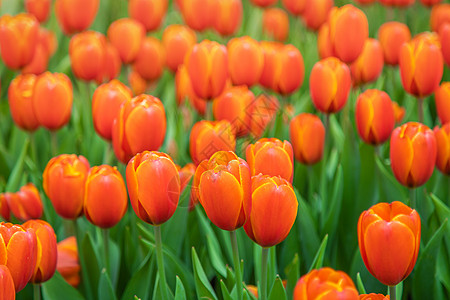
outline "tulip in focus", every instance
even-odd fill
[[[384,64],[384,60],[383,53],[379,40],[368,38],[364,45],[363,50],[359,57],[351,64],[350,68],[353,80],[355,85],[360,85],[364,84],[369,83],[376,80],[380,75],[383,69]]]
[[[183,19],[187,26],[197,31],[202,31],[206,29],[211,27],[214,21],[213,19],[215,15],[213,10],[216,0],[180,0],[181,4],[181,11]]]
[[[450,123],[447,123],[441,127],[443,128],[436,127],[434,130],[435,138],[436,136],[437,150],[436,165],[441,172],[446,175],[450,175]]]
[[[39,23],[44,23],[48,18],[50,12],[51,0],[25,0],[25,10],[29,13],[35,16]]]
[[[161,75],[163,71],[165,64],[166,60],[165,51],[164,47],[160,40],[153,37],[147,37],[141,42],[141,47],[134,61],[133,67],[136,72],[143,78],[148,81],[154,81],[158,79]]]
[[[15,298],[15,288],[13,279],[11,274],[7,266],[3,265],[0,265],[0,286],[2,287],[0,291],[0,299],[5,300],[14,300]]]
[[[385,63],[391,65],[397,65],[399,61],[400,49],[404,42],[409,42],[411,38],[411,34],[409,28],[405,24],[398,22],[387,22],[380,26],[378,33],[378,39],[380,42],[381,47],[383,51],[384,59]]]
[[[24,130],[30,131],[34,131],[40,126],[38,121],[32,105],[33,92],[36,80],[36,76],[32,74],[28,74],[26,75],[19,75],[12,80],[9,86],[8,91],[8,96],[9,106],[13,121],[20,128]]]
[[[100,0],[55,0],[55,12],[58,22],[61,26],[62,30],[66,35],[70,35],[74,33],[83,31],[87,29],[93,22],[95,18],[100,4]]]
[[[390,300],[390,296],[389,295],[385,296],[381,294],[378,294],[373,293],[369,294],[360,294],[359,299],[360,300]]]
[[[287,14],[284,10],[277,8],[268,8],[264,10],[263,17],[263,30],[267,35],[272,37],[276,40],[281,42],[285,41],[288,35],[289,31],[289,19]]]
[[[283,5],[286,9],[288,11],[292,14],[295,15],[301,15],[304,11],[308,3],[308,0],[282,0],[282,3]]]
[[[212,8],[215,15],[212,24],[214,28],[220,35],[225,36],[229,36],[235,34],[241,25],[243,14],[242,0],[215,0],[213,4]]]
[[[145,38],[145,29],[143,25],[139,22],[133,19],[127,18],[123,18],[114,21],[109,27],[107,32],[107,36],[112,45],[118,50],[121,59],[123,63],[128,64],[134,62],[138,54],[141,49],[141,45]]]
[[[334,0],[308,0],[306,5],[305,10],[302,15],[302,18],[306,26],[311,30],[317,31],[327,20],[329,13],[334,6]]]
[[[128,3],[128,10],[130,17],[142,23],[147,31],[152,31],[157,29],[160,25],[166,13],[168,6],[168,0],[129,0]]]
[[[439,88],[435,90],[435,100],[437,113],[439,118],[441,122],[441,124],[445,124],[449,122],[450,122],[450,82],[443,82]]]
[[[165,49],[166,57],[166,63],[171,71],[176,72],[179,66],[183,64],[184,58],[186,54],[196,43],[197,38],[195,33],[193,30],[186,26],[175,24],[167,26],[164,30],[162,38],[162,42]]]
[[[80,282],[80,266],[78,254],[77,243],[75,236],[71,236],[61,241],[57,245],[57,270],[70,285],[76,288]]]
[[[264,94],[260,94],[251,104],[250,109],[250,133],[256,138],[260,138],[266,129],[271,123],[274,119],[279,108],[279,102],[276,97]]]
[[[41,198],[39,192],[32,182],[28,184],[20,188],[20,191],[7,198],[9,208],[13,215],[19,220],[23,222],[32,219],[38,219],[42,216],[43,210],[43,206]]]

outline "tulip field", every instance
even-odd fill
[[[450,299],[450,24],[450,0],[2,0],[0,10],[0,300],[95,300],[161,299],[266,300]]]

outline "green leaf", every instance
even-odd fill
[[[136,273],[132,277],[128,283],[123,294],[121,298],[123,300],[127,300],[133,298],[135,295],[142,299],[148,299],[149,289],[152,281],[151,279],[154,267],[154,260],[150,259],[153,253],[149,251],[149,253],[146,257]]]
[[[194,247],[192,247],[192,260],[194,272],[195,284],[196,289],[197,293],[197,297],[200,298],[205,297],[209,299],[213,299],[217,300],[217,297],[204,271],[196,252]]]
[[[292,295],[293,295],[293,291],[298,280],[300,276],[300,262],[298,254],[296,253],[291,263],[284,270],[287,277],[287,286],[286,291],[288,295]],[[293,297],[289,296],[289,299]]]
[[[333,191],[331,197],[331,202],[327,203],[326,207],[328,208],[324,211],[328,211],[327,217],[323,220],[326,220],[323,226],[322,234],[329,234],[334,235],[338,222],[340,214],[342,200],[343,190],[343,173],[342,166],[339,165],[336,174],[333,186]]]
[[[97,253],[95,249],[93,240],[89,231],[87,231],[82,241],[81,246],[81,251],[80,255],[82,276],[88,279],[82,282],[88,284],[88,289],[95,293],[95,288],[98,287],[99,280],[100,274],[100,266]]]
[[[406,204],[407,196],[402,185],[396,180],[392,174],[392,171],[388,170],[380,159],[377,156],[375,159],[378,168],[381,174],[380,179],[381,179],[380,183],[383,194],[379,197],[383,197],[383,201],[388,202],[401,201]]]
[[[186,299],[186,295],[184,286],[181,280],[177,275],[176,277],[176,285],[175,296],[174,300],[184,300]]]
[[[98,288],[98,299],[101,300],[116,300],[117,298],[113,287],[107,271],[105,270],[107,269],[103,269],[100,276]]]
[[[81,300],[85,299],[81,293],[76,289],[66,282],[64,278],[60,274],[59,272],[55,272],[54,276],[46,282],[42,284],[42,295],[44,300],[55,300],[59,299],[72,300]]]
[[[278,275],[274,283],[268,298],[268,300],[287,300],[287,296],[281,279]]]
[[[27,151],[29,142],[29,139],[27,138],[24,143],[18,159],[9,177],[6,187],[6,191],[9,192],[14,192],[18,191],[23,174],[24,176],[23,172],[24,164]]]
[[[362,281],[360,273],[358,271],[357,275],[356,280],[358,290],[360,294],[366,294],[366,290]]]
[[[233,300],[233,299],[230,294],[224,282],[222,281],[224,280],[220,280],[220,284],[222,292],[223,299],[226,300]]]
[[[310,268],[308,272],[312,272],[310,271],[314,269],[319,269],[323,266],[323,262],[326,248],[328,240],[328,235],[325,235],[325,236],[315,256]]]

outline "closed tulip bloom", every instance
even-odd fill
[[[93,22],[96,16],[99,6],[100,0],[55,0],[55,13],[59,24],[65,34],[68,35],[86,30]]]
[[[70,285],[76,288],[80,282],[80,268],[78,252],[77,246],[77,242],[75,236],[71,236],[57,243],[57,270]]]
[[[263,30],[267,35],[272,37],[276,40],[281,42],[285,41],[288,35],[289,31],[289,19],[287,14],[284,10],[277,8],[266,8],[263,13]]]
[[[386,203],[378,203],[362,213],[358,222],[358,241],[361,255],[366,266],[370,273],[382,283],[389,286],[395,286],[405,279],[411,272],[417,260],[420,245],[421,225],[420,215],[414,210],[399,201],[395,201],[390,204]]]
[[[303,164],[311,165],[316,163],[322,159],[325,141],[325,128],[319,117],[313,114],[307,113],[301,113],[292,119],[290,123],[290,140],[292,144],[295,158],[298,161]]]
[[[430,19],[430,24],[432,31],[437,32],[439,32],[439,30],[443,24],[448,23],[450,22],[450,4],[446,3],[441,3],[443,4],[438,4],[433,6],[431,10]]]
[[[134,96],[141,95],[139,94],[144,94],[147,90],[149,86],[149,83],[139,75],[136,71],[132,70],[130,71],[127,77],[131,89]]]
[[[84,199],[84,213],[89,222],[101,228],[110,228],[116,225],[121,220],[127,209],[127,193],[124,181],[121,174],[116,167],[112,167],[108,165],[93,166],[90,170],[86,181]]]
[[[96,80],[98,85],[105,81],[110,81],[119,76],[122,66],[122,62],[118,51],[110,42],[106,42],[105,51],[105,60],[103,72],[98,75],[100,75]]]
[[[127,18],[123,18],[115,21],[110,25],[107,32],[107,36],[112,45],[118,50],[122,62],[126,64],[134,62],[138,54],[141,49],[141,45],[145,38],[145,29],[143,25],[139,22],[133,19]]]
[[[300,278],[295,286],[293,299],[296,300],[335,299],[358,300],[359,298],[358,293],[354,284],[350,277],[345,273],[341,271],[337,271],[327,267],[319,269],[315,269]]]
[[[48,67],[49,55],[47,51],[44,46],[40,43],[39,42],[36,46],[36,47],[32,61],[27,65],[23,67],[21,73],[24,74],[32,74],[39,75],[46,71]]]
[[[251,2],[255,5],[261,7],[266,7],[276,3],[279,0],[252,0],[249,2]]]
[[[183,104],[186,97],[189,102],[195,109],[200,115],[204,115],[206,110],[206,101],[195,94],[192,88],[192,85],[186,68],[184,64],[178,68],[175,78],[177,104],[179,105]]]
[[[401,123],[402,119],[403,120],[405,113],[406,112],[404,107],[399,106],[398,102],[392,101],[393,108],[394,110],[395,122],[397,123]]]
[[[354,84],[359,85],[369,83],[376,80],[380,75],[383,69],[384,63],[384,59],[382,49],[379,40],[368,38],[365,43],[363,50],[359,57],[351,64],[350,68]]]
[[[11,81],[8,90],[8,98],[10,111],[14,122],[18,127],[24,130],[30,131],[34,131],[40,126],[38,121],[32,105],[33,92],[36,80],[36,76],[32,74],[27,75],[19,75]]]
[[[434,92],[438,87],[443,74],[444,63],[439,40],[437,34],[433,33],[425,33],[416,37],[408,43],[404,43],[401,48],[399,60],[400,72],[403,86],[406,91],[414,96],[421,97],[427,96]]]
[[[21,188],[19,192],[15,193],[15,197],[8,198],[8,205],[11,211],[15,217],[19,220],[23,222],[32,219],[38,219],[42,216],[43,210],[43,204],[39,192],[33,183],[29,183]]]
[[[130,0],[128,3],[128,10],[130,17],[142,23],[147,31],[152,31],[157,29],[160,25],[166,13],[168,5],[168,0]]]
[[[15,16],[3,15],[0,19],[0,51],[3,62],[8,68],[15,69],[19,69],[25,66],[31,62],[33,58],[39,36],[39,24],[34,16],[26,13],[22,13]]]
[[[390,136],[395,124],[395,114],[391,99],[388,94],[381,90],[371,89],[360,94],[357,100],[355,113],[357,129],[360,137],[366,143],[374,145],[378,145],[384,143]]]
[[[324,23],[319,29],[317,37],[317,45],[318,53],[320,58],[323,59],[333,56],[334,56],[332,47],[331,42],[329,36],[329,27],[328,23]]]
[[[37,259],[33,274],[30,281],[33,283],[42,283],[52,278],[55,272],[57,263],[57,247],[56,236],[54,231],[50,224],[42,220],[30,220],[21,225],[26,229],[34,229],[36,235],[37,241]]]
[[[437,113],[440,120],[441,124],[445,124],[449,122],[450,122],[450,82],[443,82],[437,90],[436,88],[435,95],[435,101]]]
[[[450,22],[445,24],[444,24],[440,27],[439,32],[439,36],[441,45],[441,49],[444,61],[448,67],[449,65],[450,67]]]
[[[39,39],[38,44],[42,44],[44,47],[50,58],[54,53],[55,53],[58,47],[58,42],[56,36],[54,32],[43,27],[40,27],[39,32]]]
[[[4,193],[0,193],[0,215],[4,220],[9,222],[11,214],[10,213],[10,209],[8,203],[8,198],[11,197],[12,197],[13,193],[9,193],[8,192]]]
[[[164,107],[162,103],[158,98],[146,94],[142,94],[135,97],[130,101],[127,101],[122,104],[117,117],[113,122],[112,135],[113,147],[117,158],[125,164],[136,154],[145,150],[157,150],[162,144],[164,140],[166,131],[166,117]],[[144,134],[141,133],[144,127],[149,131]]]
[[[66,219],[77,219],[82,213],[83,203],[85,187],[85,183],[90,167],[88,162],[85,157],[73,155],[63,154],[51,159],[48,163],[43,174],[43,186],[46,194],[52,203],[57,214]]]
[[[293,178],[293,148],[289,141],[284,141],[274,138],[262,138],[254,144],[250,144],[246,149],[246,158],[250,168],[252,177],[261,173],[264,175],[275,176],[279,176],[291,182]]]
[[[0,265],[0,285],[2,288],[0,291],[0,299],[3,300],[14,300],[15,298],[15,288],[13,279],[11,274],[7,266],[3,265]]]
[[[401,47],[405,42],[409,42],[411,38],[411,34],[409,28],[405,24],[398,22],[392,21],[394,22],[387,22],[380,26],[378,33],[378,38],[380,42],[383,51],[384,59],[385,63],[391,65],[397,65],[399,61],[399,56]]]
[[[300,15],[304,12],[305,8],[307,5],[308,1],[306,0],[282,0],[282,3],[283,5],[286,9],[288,11],[292,14],[295,15]]]
[[[165,65],[166,57],[165,50],[161,41],[153,37],[146,37],[142,42],[141,47],[134,61],[133,67],[135,71],[139,73],[141,77],[148,81],[153,81],[159,78],[161,75]]]
[[[334,57],[328,57],[316,63],[313,68],[310,75],[310,93],[314,106],[320,111],[326,113],[334,113],[340,111],[346,103],[351,86],[351,76],[349,67],[338,59]]]
[[[214,13],[213,9],[215,0],[180,0],[182,4],[180,8],[182,13],[183,19],[187,26],[197,31],[202,31],[212,26],[213,23]]]
[[[196,168],[196,166],[192,163],[187,163],[183,168],[179,168],[178,173],[179,171],[180,181],[180,188],[182,194],[184,190],[188,185],[195,172]]]
[[[391,134],[390,147],[390,151],[391,167],[395,176],[400,183],[411,188],[423,185],[431,176],[433,172],[437,153],[437,147],[434,133],[426,126],[420,123],[414,122],[409,122],[395,129]]]
[[[272,124],[277,112],[279,108],[279,102],[277,98],[273,96],[261,94],[250,104],[250,133],[256,138],[260,138],[261,136],[269,125]]]
[[[410,5],[414,3],[416,1],[414,0],[379,0],[379,2],[383,5],[388,6],[405,7]]]
[[[27,12],[35,16],[37,20],[41,23],[45,22],[48,18],[50,12],[51,0],[25,0],[25,8]]]
[[[179,66],[183,64],[184,58],[187,52],[195,45],[197,40],[195,32],[187,26],[175,24],[171,24],[165,28],[163,33],[162,40],[163,45],[165,49],[166,57],[166,63],[169,68],[172,72],[176,72]]]
[[[132,99],[132,95],[131,90],[126,85],[115,79],[107,83],[101,85],[94,91],[92,102],[92,113],[95,131],[106,140],[112,140],[112,129],[114,118],[116,118],[119,113],[121,104]]]
[[[241,25],[243,13],[242,0],[217,0],[213,2],[213,11],[215,14],[212,24],[214,28],[219,34],[223,36],[227,36],[235,34]]]
[[[389,300],[390,298],[390,296],[389,295],[383,296],[385,295],[372,293],[370,294],[360,294],[359,296],[359,300]]]
[[[308,0],[304,11],[302,15],[302,18],[306,26],[311,30],[317,31],[327,20],[329,13],[334,6],[334,0]]]
[[[420,1],[422,5],[431,7],[443,1],[441,0],[420,0]]]
[[[197,96],[204,99],[211,99],[220,95],[225,88],[228,77],[228,66],[227,51],[226,47],[215,42],[205,40],[200,43],[193,46],[186,56],[185,62],[193,89]]]
[[[367,5],[372,3],[376,1],[374,0],[356,0],[356,2],[363,5]]]
[[[24,288],[33,275],[37,259],[38,249],[35,230],[31,229],[27,229],[21,226],[2,222],[0,225],[0,265],[6,265],[10,271],[15,287],[15,291],[18,292]]]
[[[129,196],[133,208],[137,216],[142,220],[155,226],[163,224],[172,217],[177,207],[180,194],[180,179],[177,168],[172,160],[167,154],[153,151],[144,151],[133,157],[129,162],[126,169],[126,176]]]
[[[443,128],[436,127],[434,130],[435,138],[436,136],[437,150],[436,165],[441,172],[446,175],[450,175],[450,123],[447,123],[441,127]]]

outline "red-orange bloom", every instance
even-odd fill
[[[382,5],[389,6],[405,7],[410,5],[414,3],[416,1],[414,0],[379,0],[379,1]]]
[[[363,212],[360,217],[358,223],[358,241],[361,254],[366,267],[372,275],[385,285],[394,286],[398,284],[406,278],[410,274],[413,269],[417,259],[420,245],[421,223],[419,214],[414,210],[399,201],[395,201],[390,204],[386,203],[380,203],[373,206],[368,210]]]
[[[375,39],[370,38],[366,40],[364,45],[363,50],[359,57],[352,63],[350,67],[354,85],[358,85],[372,82],[378,78],[383,70],[384,62],[383,52],[379,41]]]
[[[163,45],[165,49],[166,55],[166,63],[169,68],[174,72],[176,72],[179,66],[183,64],[184,58],[186,54],[196,43],[197,38],[195,33],[193,30],[186,26],[176,24],[172,24],[165,28],[163,33],[162,40]]]
[[[448,23],[450,22],[450,4],[446,3],[441,3],[443,4],[434,5],[431,10],[430,19],[430,24],[432,31],[437,32],[438,32],[443,24]]]
[[[449,66],[450,66],[450,22],[442,25],[439,30],[439,36],[441,45],[441,49],[445,63]]]
[[[164,107],[162,103],[158,98],[144,94],[135,97],[130,101],[126,101],[121,105],[118,116],[113,122],[112,135],[113,148],[117,158],[122,162],[126,164],[132,156],[145,150],[157,150],[162,144],[164,140],[166,131],[166,119]],[[146,133],[142,133],[143,128],[149,129]]]
[[[32,219],[38,219],[42,216],[43,210],[43,206],[41,198],[39,192],[33,183],[29,183],[21,188],[20,191],[7,198],[9,208],[15,217],[19,220],[23,222]]]
[[[160,77],[164,68],[166,59],[164,47],[160,40],[153,37],[146,37],[142,42],[138,53],[134,61],[133,67],[136,72],[143,78],[148,81],[154,81]]]
[[[168,0],[130,0],[128,3],[128,10],[130,17],[142,23],[147,31],[152,31],[157,29],[160,25],[166,13],[168,5]]]
[[[101,84],[104,80],[109,81],[119,76],[122,65],[122,62],[118,51],[111,43],[107,41],[105,48],[105,62],[103,71],[100,75],[96,80],[97,84]]]
[[[32,74],[25,75],[19,75],[11,81],[8,90],[8,98],[10,110],[14,123],[23,130],[32,131],[36,130],[39,126],[39,123],[36,117],[35,113],[33,109],[32,100],[33,92],[36,80],[36,76]]]
[[[5,300],[14,300],[15,298],[15,288],[13,279],[11,274],[7,266],[3,265],[0,265],[0,285],[2,288],[0,291],[0,299]]]
[[[277,2],[279,0],[251,0],[251,1],[254,5],[262,7],[266,7],[271,5]]]
[[[186,68],[184,64],[178,68],[175,78],[176,92],[177,105],[181,105],[184,101],[187,98],[191,105],[196,109],[199,114],[204,115],[206,110],[206,101],[196,95],[193,91],[190,79]]]
[[[90,26],[94,20],[98,10],[100,2],[100,0],[55,0],[55,12],[59,23],[61,27],[63,32],[67,35],[86,30]]]
[[[77,244],[75,236],[71,236],[57,243],[57,270],[69,284],[76,288],[80,282],[80,266],[79,262]]]
[[[10,220],[10,210],[8,204],[8,198],[11,197],[12,197],[13,193],[9,193],[7,192],[5,193],[0,193],[0,216],[5,220],[9,222]]]
[[[442,124],[446,124],[446,123],[450,122],[450,100],[449,102],[450,96],[450,82],[443,82],[439,88],[435,90],[435,100],[437,113],[440,120]]]
[[[285,41],[288,35],[289,31],[289,19],[287,14],[284,10],[277,8],[266,8],[263,13],[263,30],[267,35],[272,37],[276,40],[281,42]]]
[[[241,24],[243,13],[242,0],[217,0],[213,2],[212,8],[214,13],[213,23],[212,24],[214,28],[217,32],[223,36],[228,36],[234,34],[239,28]]]
[[[25,8],[27,12],[35,16],[37,20],[41,23],[45,22],[48,18],[50,12],[51,0],[25,0]]]
[[[299,15],[303,13],[308,3],[308,1],[306,0],[282,0],[282,3],[285,8],[292,14],[295,15]]]
[[[405,24],[398,22],[392,21],[394,22],[387,22],[380,26],[378,33],[378,38],[380,42],[383,51],[384,59],[385,63],[391,65],[397,65],[399,61],[399,56],[401,47],[405,42],[409,42],[411,38],[411,34],[409,28]]]
[[[329,27],[328,23],[324,23],[319,29],[317,37],[317,48],[319,53],[319,57],[322,59],[327,58],[331,56],[334,56],[332,47],[329,36]]]
[[[404,107],[398,105],[400,104],[396,103],[398,102],[392,101],[393,108],[394,110],[395,122],[400,124],[403,119],[406,111]]]
[[[22,74],[32,74],[39,75],[46,71],[48,66],[48,62],[50,57],[44,45],[39,42],[36,46],[32,61],[30,63],[23,67],[22,72]]]
[[[133,19],[127,18],[123,18],[115,21],[110,25],[107,32],[107,36],[112,45],[118,50],[122,62],[126,64],[131,63],[135,60],[141,48],[141,44],[142,44],[145,38],[145,29],[143,25],[139,22]]]
[[[199,200],[211,222],[220,228],[224,230],[232,231],[239,228],[245,224],[251,207],[251,200],[250,171],[247,163],[241,158],[231,151],[218,151],[207,160],[202,161],[195,172],[194,183],[194,188],[198,188]]]
[[[323,155],[325,140],[325,128],[322,122],[318,116],[308,113],[301,113],[292,119],[290,123],[290,138],[293,148],[295,159],[304,164],[310,165],[320,161]]]
[[[180,194],[180,179],[177,168],[172,160],[167,154],[153,151],[145,151],[133,157],[129,162],[126,169],[126,176],[129,195],[132,206],[137,216],[142,220],[153,225],[161,225],[172,217],[177,207]]]
[[[259,138],[264,132],[276,115],[279,108],[279,102],[277,98],[273,96],[261,94],[250,104],[250,132],[255,138]]]
[[[356,110],[355,114],[357,127],[359,135],[364,142],[373,145],[378,145],[383,143],[388,140],[395,124],[395,114],[392,102],[388,94],[383,91],[374,89],[370,89],[359,95],[356,105]]]
[[[383,296],[385,295],[372,293],[370,294],[360,294],[359,299],[360,300],[390,300],[390,296],[389,295]]]
[[[302,15],[302,19],[307,27],[312,30],[317,31],[327,20],[329,13],[334,6],[334,0],[308,0],[306,5],[305,10]]]
[[[85,187],[85,183],[89,169],[89,162],[82,156],[63,154],[51,159],[48,163],[43,174],[43,186],[46,194],[52,203],[55,210],[61,217],[69,219],[75,219],[82,214],[83,203]]]
[[[42,220],[30,220],[21,225],[26,229],[32,228],[35,232],[37,240],[37,259],[33,274],[30,281],[33,283],[41,283],[46,281],[50,279],[53,275],[56,269],[57,259],[57,249],[56,236],[54,231],[50,224]]]
[[[391,167],[395,176],[400,183],[409,187],[415,187],[423,185],[431,176],[433,172],[437,154],[437,147],[434,133],[426,126],[420,123],[413,122],[409,122],[395,129],[391,134],[390,147],[390,151]]]
[[[149,86],[149,83],[139,75],[136,71],[132,70],[130,71],[127,77],[130,87],[134,96],[141,95],[139,94],[144,94],[147,90]]]
[[[441,127],[443,128],[435,127],[434,132],[436,138],[437,146],[437,150],[436,165],[441,172],[447,175],[450,175],[450,123],[447,123]]]
[[[212,26],[214,16],[213,7],[215,0],[180,0],[181,4],[181,12],[185,23],[191,28],[198,31],[202,31]]]
[[[256,243],[263,247],[271,247],[276,245],[283,241],[289,233],[296,219],[298,204],[296,196],[291,184],[286,180],[278,176],[271,176],[260,174],[252,177],[251,184],[251,210],[248,214],[247,221],[244,226],[246,234]]]

